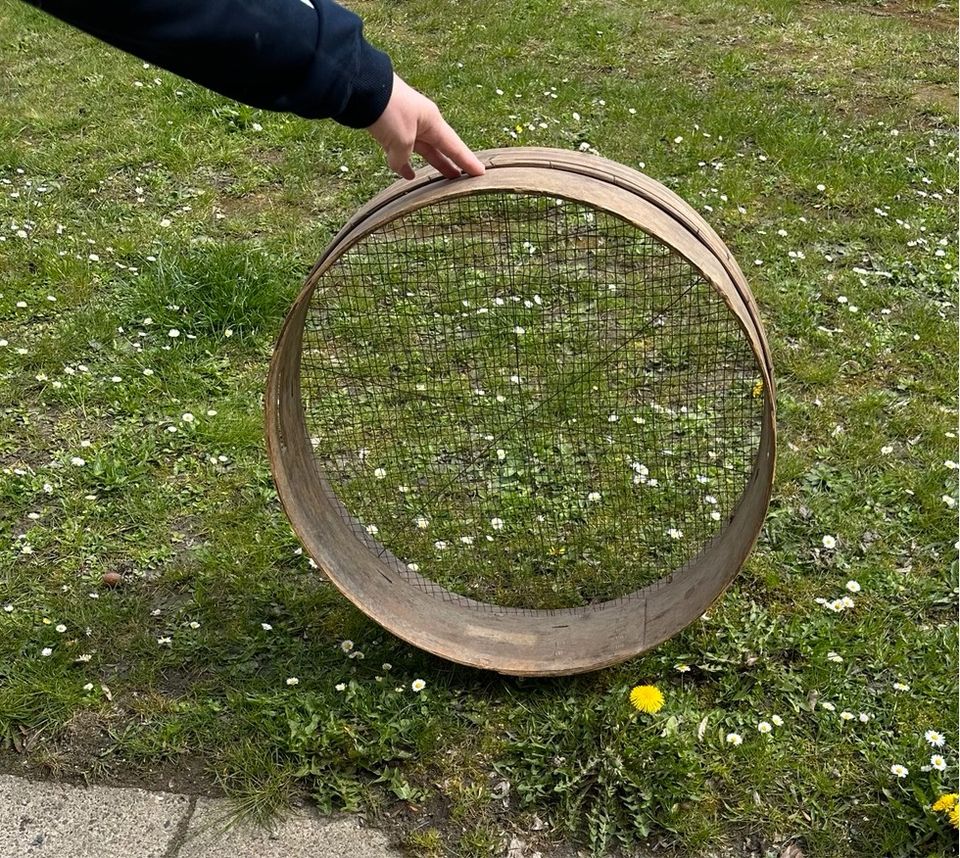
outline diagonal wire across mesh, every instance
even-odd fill
[[[301,362],[301,394],[317,465],[357,537],[419,588],[481,610],[564,610],[624,599],[691,562],[728,522],[749,478],[759,442],[764,394],[754,354],[723,298],[684,257],[627,222],[581,203],[530,193],[487,192],[440,202],[400,217],[355,244],[325,273],[314,292],[304,329]]]

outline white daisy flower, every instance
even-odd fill
[[[262,630],[267,631],[272,631],[273,627],[270,623],[264,622],[260,623]]]
[[[502,530],[504,527],[504,521],[500,518],[496,517],[491,519],[490,523],[492,528],[495,530]]]
[[[300,681],[298,677],[290,677],[286,679],[286,686],[294,686],[298,685]]]
[[[600,501],[602,495],[598,492],[594,491],[588,494],[587,499],[590,502],[595,502]]]
[[[824,535],[822,538],[822,544],[825,549],[831,550],[835,548],[837,543],[836,538],[831,535]]]
[[[898,778],[905,778],[909,774],[909,770],[904,766],[899,764],[895,764],[890,766],[890,772]]]
[[[335,690],[339,692],[343,692],[346,688],[346,684],[342,682],[335,685]]]
[[[782,717],[778,715],[771,716],[771,720],[774,725],[778,727],[783,726],[784,722]]]
[[[761,721],[757,726],[757,730],[762,734],[766,735],[772,733],[772,726],[769,722],[765,721]]]
[[[727,734],[726,733],[725,741],[730,744],[736,746],[741,745],[743,740],[741,735],[737,733],[732,732]]]
[[[383,467],[379,467],[374,470],[374,474],[375,478],[380,479],[386,478],[386,471]]]
[[[857,581],[853,580],[848,580],[845,586],[848,591],[852,593],[856,593],[861,591],[861,586]]]
[[[52,653],[52,648],[48,647],[44,647],[40,653],[42,657],[49,657]]]
[[[411,687],[414,692],[420,692],[425,688],[426,684],[424,680],[420,679],[416,679],[412,682]]]
[[[354,649],[354,643],[351,639],[346,639],[341,642],[340,647],[343,652],[348,653]]]
[[[678,540],[683,538],[683,533],[681,529],[671,527],[666,531],[668,536],[673,539]]]
[[[900,682],[893,682],[892,686],[894,690],[899,691],[905,692],[910,690],[910,685]]]
[[[60,633],[64,633],[68,630],[66,625],[61,623],[61,624],[56,625],[55,630],[56,632]]]
[[[845,721],[849,721],[854,720],[854,716],[852,712],[846,711],[842,711],[839,715],[840,718]]]
[[[942,747],[945,743],[945,738],[942,734],[935,730],[927,730],[924,734],[924,739],[933,747]]]
[[[429,520],[423,516],[419,516],[414,520],[416,525],[420,529],[426,529],[429,525]]]
[[[946,761],[942,755],[935,754],[930,757],[930,766],[937,771],[945,771],[947,766]]]

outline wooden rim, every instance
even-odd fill
[[[517,675],[558,675],[582,672],[612,665],[652,648],[701,616],[733,580],[759,534],[769,502],[775,463],[775,418],[772,360],[757,308],[741,271],[720,239],[690,206],[652,179],[611,161],[564,151],[520,148],[479,153],[488,168],[485,176],[446,180],[431,168],[421,170],[412,182],[400,180],[359,209],[324,251],[285,320],[270,367],[266,403],[266,431],[269,456],[280,499],[297,535],[322,570],[346,597],[380,625],[410,643],[455,662]],[[724,299],[749,342],[765,387],[760,441],[750,478],[728,525],[680,569],[624,599],[571,610],[516,612],[487,605],[483,611],[467,606],[461,597],[447,599],[415,587],[359,540],[343,518],[344,509],[315,464],[302,407],[300,387],[301,337],[310,301],[323,275],[350,247],[388,223],[424,207],[461,196],[494,191],[545,194],[586,203],[618,217],[663,242],[687,259]]]

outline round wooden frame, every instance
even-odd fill
[[[319,567],[349,600],[383,627],[404,640],[451,661],[513,675],[560,675],[584,672],[616,664],[656,646],[701,616],[733,580],[758,536],[769,502],[775,466],[775,391],[770,352],[755,303],[742,272],[720,238],[694,209],[664,186],[637,171],[605,159],[568,151],[525,147],[478,152],[486,168],[485,176],[445,180],[434,168],[421,168],[413,181],[398,180],[357,211],[324,251],[285,320],[271,363],[266,398],[266,434],[270,461],[279,496],[295,531]],[[543,193],[592,205],[617,216],[668,245],[694,265],[723,298],[747,337],[764,384],[761,436],[750,479],[728,525],[683,567],[624,599],[560,611],[510,611],[487,605],[483,611],[468,606],[462,596],[451,600],[413,585],[369,549],[350,529],[346,512],[315,464],[302,406],[300,386],[301,338],[309,304],[320,278],[348,248],[391,221],[436,202],[484,191]]]

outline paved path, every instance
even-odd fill
[[[388,837],[378,830],[360,828],[353,817],[325,818],[308,809],[288,818],[271,831],[248,824],[226,827],[230,808],[228,801],[136,789],[37,782],[14,776],[0,775],[0,857],[5,858],[239,858],[400,858],[401,852],[388,846]]]

